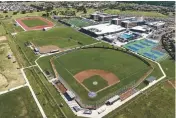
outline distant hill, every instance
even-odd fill
[[[130,3],[143,4],[154,5],[159,6],[172,7],[175,5],[175,1],[127,1],[129,2],[125,1],[125,3]]]

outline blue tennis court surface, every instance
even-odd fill
[[[123,38],[128,39],[132,37],[132,35],[124,33],[120,36]]]
[[[137,40],[133,42],[131,42],[123,46],[124,47],[132,51],[142,55],[155,61],[160,61],[166,58],[167,58],[168,55],[166,53],[159,51],[161,50],[153,49],[157,46],[159,45],[157,43],[152,41],[152,40],[147,39],[143,39],[141,40]]]
[[[135,46],[141,48],[145,48],[143,46],[138,44],[134,44]]]
[[[140,49],[138,49],[132,46],[127,46],[128,48],[135,52],[136,52]]]

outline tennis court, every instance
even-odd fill
[[[155,61],[160,61],[166,59],[168,57],[167,53],[161,51],[156,49],[156,48],[158,45],[159,44],[148,39],[141,39],[143,40],[139,40],[132,42],[131,42],[123,46],[124,47],[132,51],[142,55]]]

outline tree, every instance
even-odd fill
[[[49,12],[48,13],[47,11],[46,16],[49,17]]]
[[[57,15],[57,12],[55,11],[52,12],[54,13],[52,14]]]
[[[84,6],[83,8],[83,13],[86,14],[87,12],[86,8]]]
[[[45,12],[44,14],[42,14],[43,17],[47,17],[46,16]]]
[[[25,10],[20,13],[25,14],[26,14],[26,11]]]
[[[30,10],[30,13],[33,13],[33,10]]]
[[[13,12],[13,15],[15,15],[19,12]]]
[[[6,10],[4,11],[2,12],[4,13],[8,13],[8,11]]]
[[[50,6],[46,8],[47,13],[48,12],[51,12],[53,10],[53,6]]]

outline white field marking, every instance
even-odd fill
[[[25,69],[37,66],[38,65],[33,65],[31,66],[25,67],[22,69]]]
[[[44,111],[37,98],[28,80],[25,74],[24,69],[23,67],[21,70],[21,71],[23,75],[25,80],[26,80],[26,84],[27,84],[34,99],[41,113],[43,118],[47,118],[47,117]]]
[[[46,75],[37,62],[37,60],[42,56],[38,57],[35,61],[35,63],[39,69],[43,74],[45,77],[46,78],[48,77]],[[48,89],[45,84],[43,84],[43,81],[42,83],[45,87],[48,91],[50,95],[53,99],[56,104],[57,102]],[[66,114],[65,114],[61,108],[59,106],[59,108],[64,116],[67,118]],[[48,80],[47,78],[48,82],[51,82]],[[48,56],[47,54],[46,56]],[[57,105],[58,105],[58,104],[57,103]]]
[[[24,87],[28,86],[29,85],[26,84],[22,85],[8,89],[9,90],[2,91],[1,90],[0,95],[13,91],[21,88]]]
[[[25,31],[27,31],[22,25],[15,20],[16,23]]]

